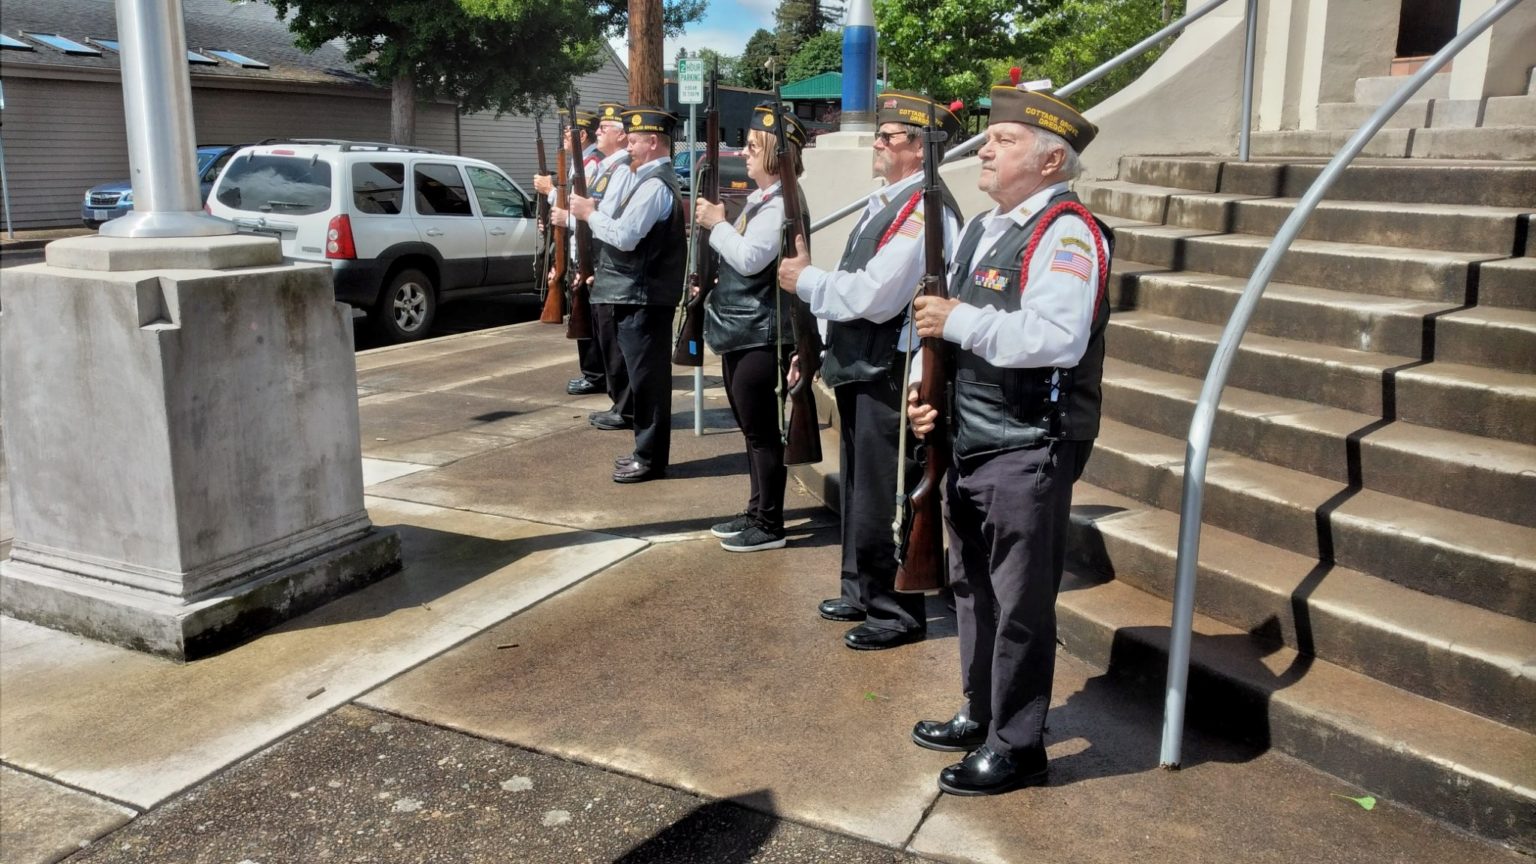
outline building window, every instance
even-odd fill
[[[249,57],[234,51],[225,49],[205,49],[206,53],[218,58],[238,65],[244,68],[265,69],[270,68],[269,64]]]
[[[22,35],[30,38],[70,55],[91,56],[100,56],[102,52],[97,49],[56,34],[48,34],[32,33],[23,31]]]
[[[33,46],[12,37],[0,33],[0,48],[14,50],[34,51]]]

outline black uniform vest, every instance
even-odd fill
[[[969,351],[955,351],[955,385],[953,389],[954,452],[963,458],[1027,447],[1044,439],[1093,440],[1099,431],[1104,338],[1109,315],[1102,275],[1087,349],[1076,367],[1069,369],[1045,368],[999,368]],[[1072,192],[1063,192],[1022,226],[1007,230],[973,269],[968,265],[980,243],[983,219],[974,219],[963,236],[954,260],[960,263],[950,282],[950,296],[970,305],[1013,312],[1022,309],[1023,255],[1046,214],[1063,202],[1079,202]],[[1113,245],[1111,230],[1095,217],[1094,221],[1103,242],[1098,249],[1102,272],[1107,272]],[[1052,255],[1057,250],[1037,248],[1035,255]]]
[[[901,333],[908,320],[904,310],[886,322],[874,322],[862,319],[828,322],[825,357],[822,368],[823,381],[831,387],[858,381],[872,381],[889,375],[895,363]],[[880,249],[880,241],[914,193],[920,193],[923,185],[920,181],[871,217],[856,234],[850,236],[838,269],[846,273],[865,268]],[[946,186],[941,185],[946,209],[958,219],[960,209]],[[915,296],[917,285],[909,286]]]
[[[707,344],[717,354],[775,344],[790,345],[794,340],[790,319],[790,304],[793,298],[780,292],[777,286],[777,257],[756,274],[740,274],[722,260],[716,286],[707,296],[705,304],[705,335]],[[765,203],[767,199],[744,210],[740,223],[745,226]],[[810,221],[802,192],[801,205],[804,236],[810,237]]]
[[[663,183],[670,192],[672,203],[670,217],[659,220],[632,251],[624,251],[605,243],[597,243],[595,274],[591,295],[591,302],[613,304],[676,305],[681,297],[686,260],[686,224],[677,182],[670,162],[664,162],[659,169],[635,183],[613,213],[615,218],[620,218],[638,190],[648,183]]]

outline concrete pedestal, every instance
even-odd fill
[[[351,315],[333,299],[329,267],[283,263],[276,240],[233,236],[179,239],[72,238],[49,245],[45,264],[11,269],[0,289],[0,397],[15,530],[10,559],[0,564],[0,610],[15,617],[181,660],[210,653],[400,568],[399,541],[393,533],[373,528],[364,510]]]

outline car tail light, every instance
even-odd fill
[[[325,257],[329,259],[352,259],[356,257],[356,252],[349,217],[345,214],[341,214],[332,218],[328,224],[326,240]]]

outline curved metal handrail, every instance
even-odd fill
[[[1182,30],[1190,24],[1229,0],[1210,0],[1206,4],[1171,23],[1107,61],[1055,91],[1057,95],[1066,96],[1098,80],[1151,48],[1168,36]],[[1253,23],[1256,0],[1249,0],[1249,22],[1248,40],[1245,56],[1247,86],[1244,99],[1244,120],[1242,124],[1242,159],[1246,161],[1247,131],[1250,126],[1253,43]],[[813,223],[810,230],[814,233],[864,208],[877,189]],[[987,135],[983,132],[950,149],[940,164],[948,164],[970,155],[985,142]]]
[[[1222,334],[1191,420],[1188,436],[1183,484],[1164,721],[1160,762],[1164,768],[1177,767],[1180,761],[1191,641],[1205,475],[1216,409],[1238,347],[1263,292],[1280,260],[1321,200],[1349,164],[1384,125],[1422,85],[1464,47],[1522,0],[1502,0],[1474,21],[1431,58],[1358,129],[1322,171],[1298,203],[1255,268]]]

